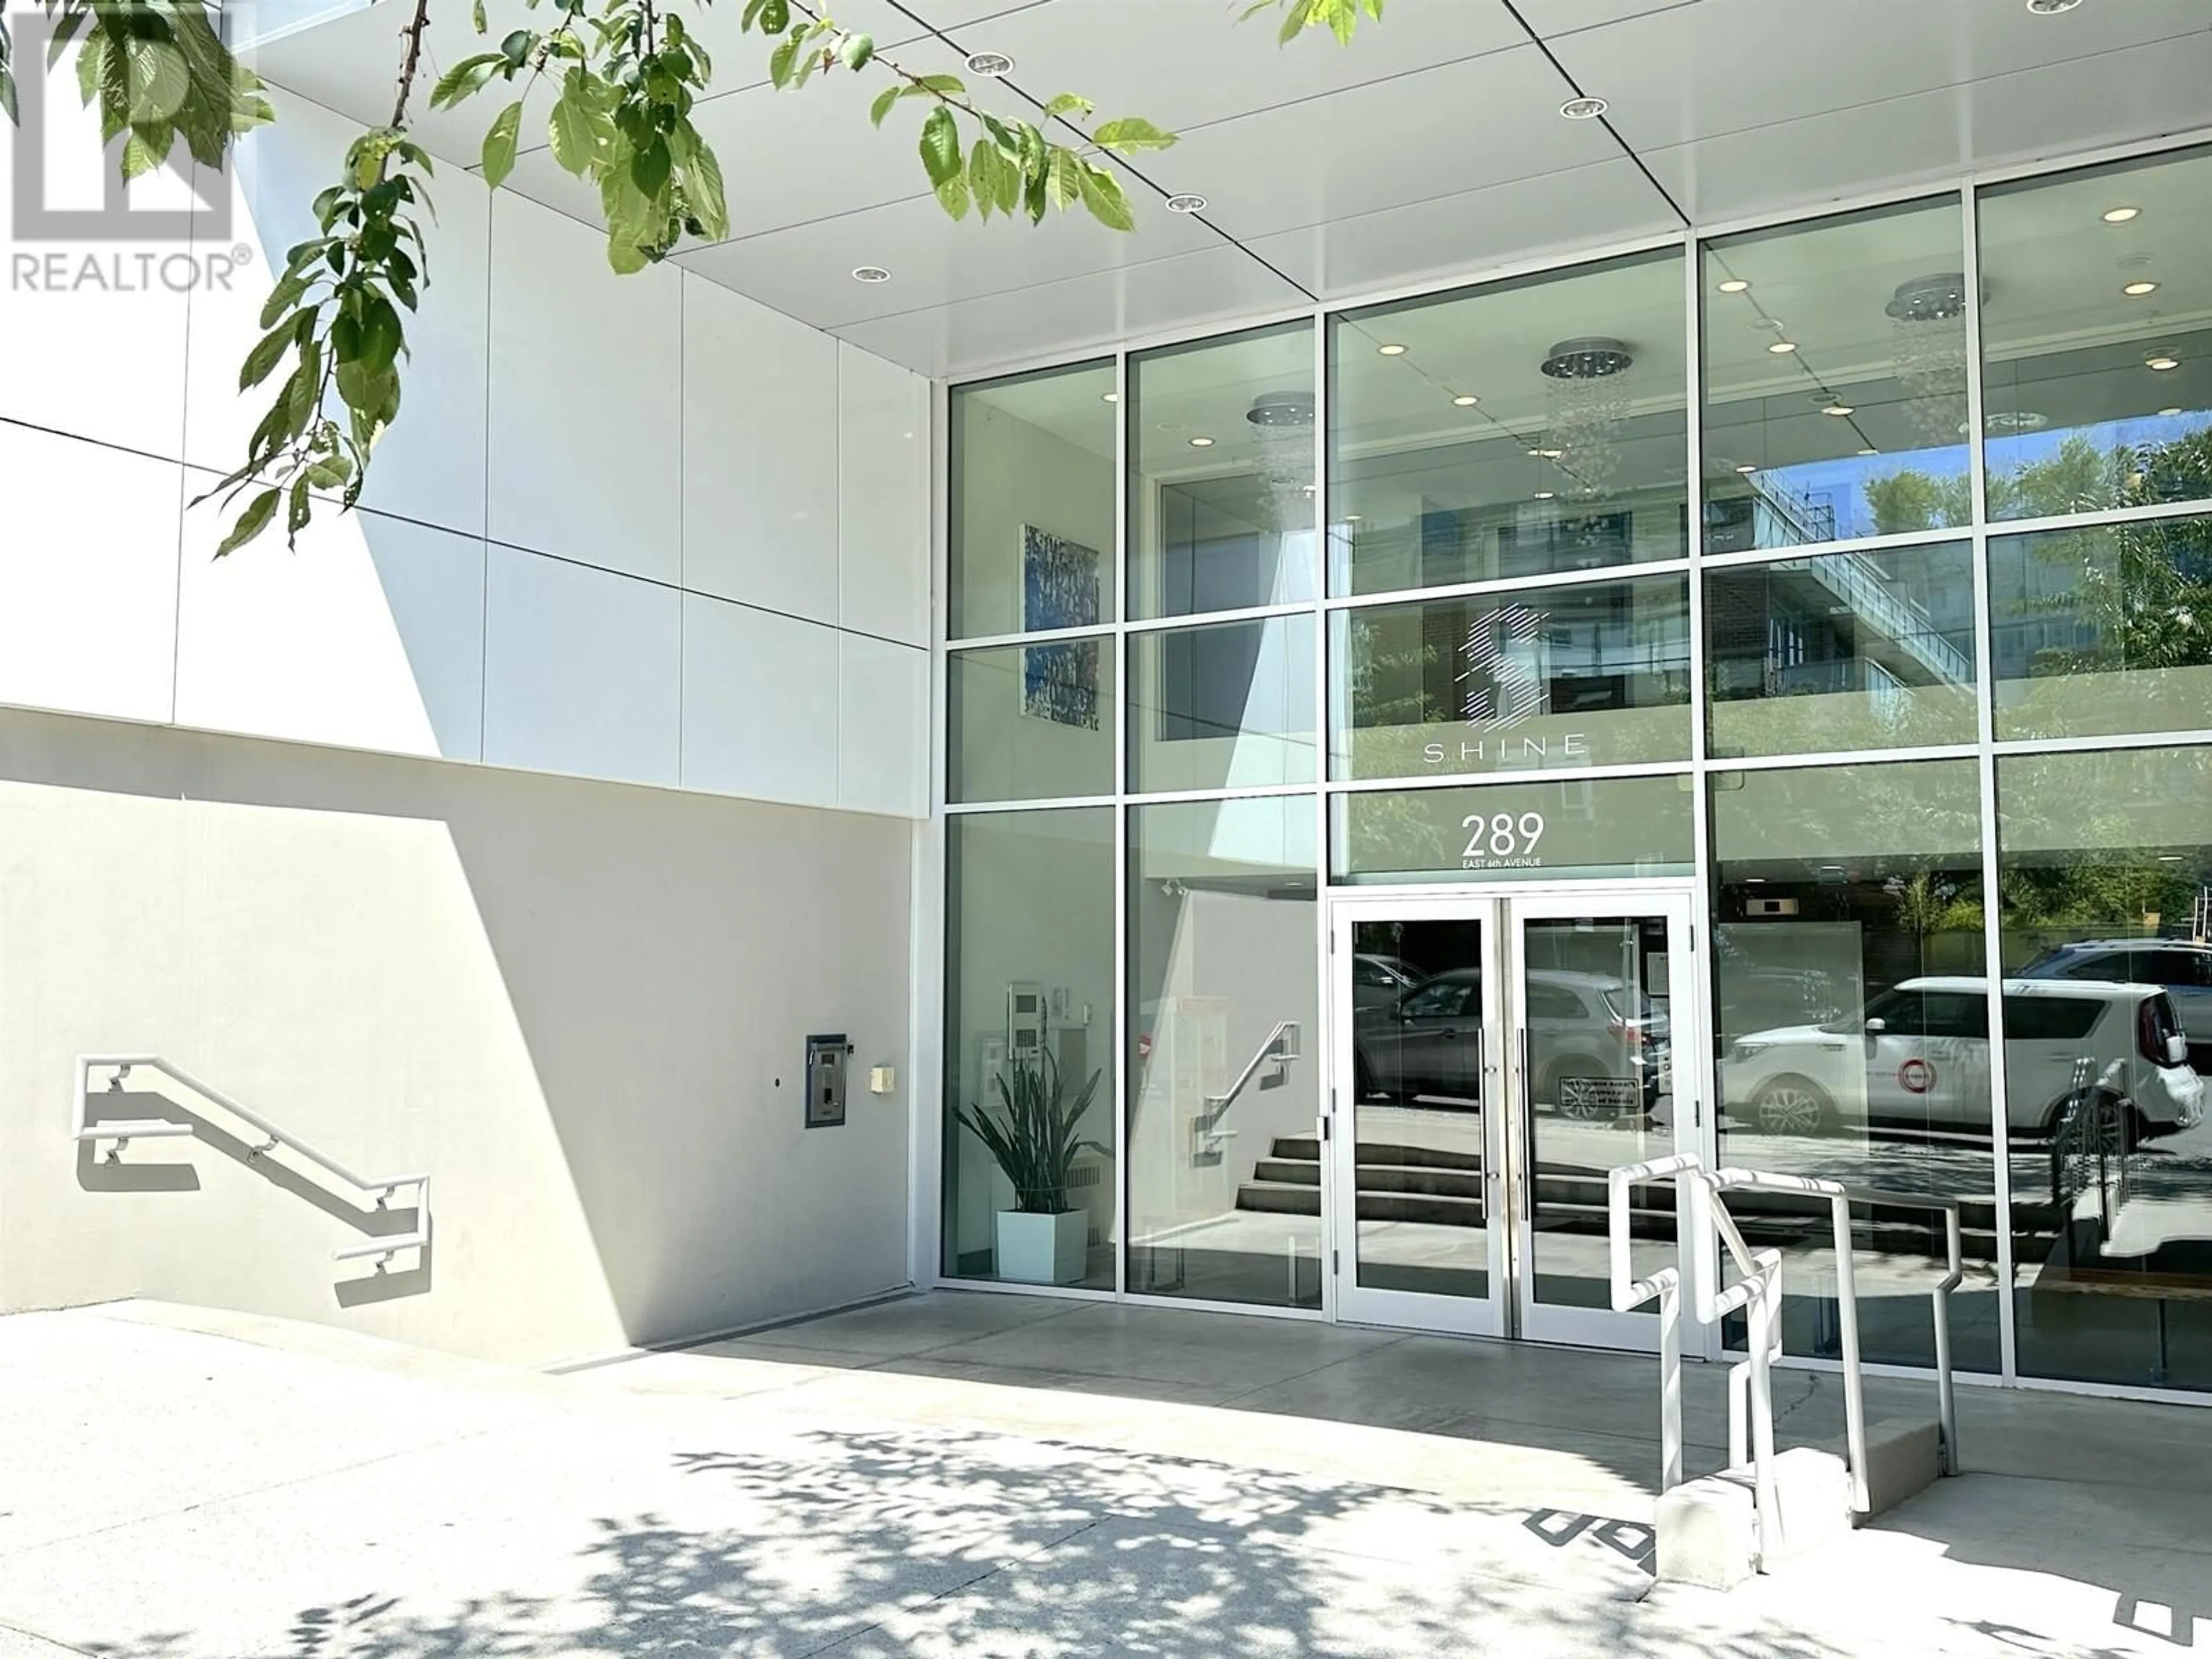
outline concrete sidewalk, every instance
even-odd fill
[[[1729,1597],[1652,1588],[1647,1569],[1652,1361],[1152,1310],[944,1293],[884,1304],[743,1340],[551,1377],[478,1365],[313,1328],[141,1304],[0,1319],[0,1368],[11,1419],[0,1454],[0,1659],[93,1654],[163,1659],[565,1659],[568,1656],[1164,1656],[1383,1655],[1834,1656],[2167,1654],[2212,1636],[2211,1499],[2204,1495],[2212,1419],[2180,1409],[1969,1392],[1965,1438],[1972,1468],[1827,1557]],[[1785,1437],[1829,1411],[1830,1379],[1790,1376]],[[1692,1440],[1717,1443],[1718,1377],[1692,1375]]]

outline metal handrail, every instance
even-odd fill
[[[1917,1208],[1943,1214],[1946,1236],[1947,1276],[1931,1290],[1935,1361],[1938,1394],[1941,1466],[1943,1474],[1956,1474],[1960,1469],[1949,1314],[1950,1294],[1963,1283],[1961,1208],[1958,1199],[1854,1188],[1849,1194],[1851,1203],[1895,1208]]]
[[[1630,1246],[1630,1194],[1633,1186],[1673,1181],[1679,1196],[1683,1184],[1674,1178],[1698,1171],[1702,1162],[1697,1154],[1686,1152],[1608,1171],[1609,1286],[1613,1310],[1625,1313],[1656,1298],[1658,1302],[1661,1340],[1662,1494],[1681,1483],[1683,1456],[1681,1413],[1680,1272],[1678,1267],[1664,1267],[1647,1280],[1633,1279]]]
[[[1272,1062],[1287,1062],[1301,1057],[1298,1042],[1300,1025],[1296,1020],[1282,1020],[1277,1024],[1232,1085],[1222,1095],[1206,1097],[1201,1112],[1193,1123],[1194,1144],[1201,1153],[1211,1141],[1223,1138],[1215,1127],[1263,1067]]]
[[[91,1121],[90,1075],[94,1069],[113,1068],[108,1091],[121,1091],[131,1071],[138,1066],[157,1071],[242,1120],[269,1138],[265,1144],[249,1149],[250,1158],[283,1146],[351,1186],[375,1194],[375,1208],[383,1211],[395,1189],[411,1187],[416,1192],[416,1225],[413,1231],[332,1250],[333,1261],[377,1257],[380,1272],[392,1255],[404,1249],[427,1249],[432,1231],[428,1173],[413,1173],[386,1176],[365,1176],[305,1142],[225,1093],[157,1054],[81,1054],[74,1063],[72,1139],[79,1143],[114,1142],[107,1160],[115,1163],[131,1139],[194,1134],[195,1124],[168,1120]]]

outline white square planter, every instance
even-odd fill
[[[1003,1279],[1045,1284],[1071,1284],[1084,1279],[1087,1267],[1088,1212],[1079,1210],[1048,1215],[1000,1211],[996,1217],[996,1276]]]

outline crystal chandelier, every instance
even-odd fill
[[[1539,453],[1558,466],[1566,495],[1591,500],[1605,494],[1621,462],[1616,440],[1629,412],[1629,401],[1620,378],[1635,360],[1621,340],[1606,337],[1581,337],[1554,343],[1539,368],[1547,380],[1547,436]]]
[[[1917,276],[1898,286],[1885,309],[1892,322],[1893,360],[1906,399],[1905,411],[1913,428],[1927,446],[1954,443],[1966,418],[1968,364],[1966,279],[1961,272],[1942,272]]]
[[[1254,438],[1256,476],[1263,486],[1272,527],[1279,532],[1312,528],[1315,514],[1315,441],[1316,398],[1311,392],[1292,390],[1264,393],[1255,398],[1245,416]]]

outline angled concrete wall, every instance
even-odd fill
[[[543,1363],[850,1302],[906,1282],[908,825],[901,821],[14,711],[0,716],[0,1308],[16,1310],[140,1294],[329,1322],[501,1360]],[[329,1252],[366,1237],[368,1202],[286,1152],[250,1159],[247,1127],[143,1073],[107,1116],[198,1116],[212,1138],[139,1140],[112,1164],[70,1144],[69,1080],[75,1054],[156,1051],[364,1174],[429,1171],[436,1231],[428,1269],[409,1251],[383,1276]],[[856,1083],[843,1128],[803,1129],[799,1078],[808,1033],[849,1034]],[[868,1066],[898,1066],[896,1094],[866,1093]]]

